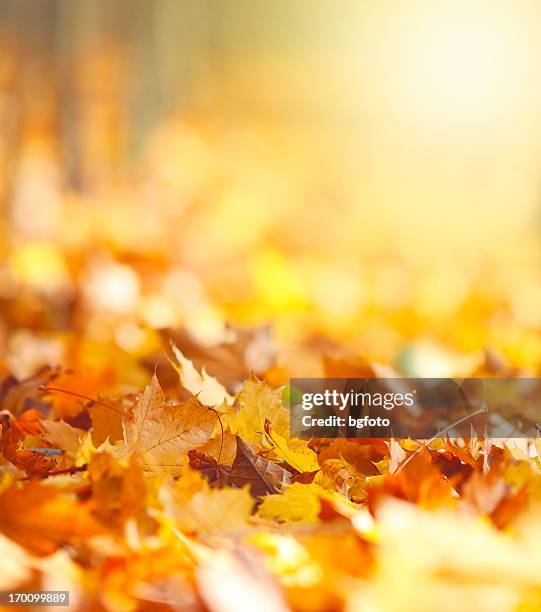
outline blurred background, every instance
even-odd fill
[[[0,5],[0,291],[2,319],[0,346],[6,365],[20,377],[46,362],[98,370],[122,368],[125,382],[141,383],[141,359],[159,348],[158,328],[186,328],[202,345],[227,341],[226,321],[247,327],[271,321],[283,361],[295,375],[317,374],[321,352],[344,351],[391,365],[407,374],[442,376],[470,372],[489,360],[495,372],[512,366],[536,374],[541,363],[541,5],[535,0],[380,0],[211,2],[207,0],[4,0]]]

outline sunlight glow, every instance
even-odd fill
[[[537,57],[532,27],[525,12],[512,4],[476,2],[469,3],[457,2],[431,5],[425,2],[424,8],[401,16],[399,31],[393,33],[390,73],[399,81],[395,84],[407,105],[436,118],[475,122],[487,117],[507,116],[517,110],[517,104],[523,104],[532,92],[532,77],[537,67]]]

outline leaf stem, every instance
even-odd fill
[[[85,401],[101,405],[121,415],[125,415],[123,411],[100,400],[89,397],[70,390],[63,389],[55,387],[45,386],[40,386],[39,390],[47,392],[57,392],[62,393],[85,400]]]

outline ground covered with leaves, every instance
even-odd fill
[[[510,610],[534,610],[541,606],[540,501],[541,497],[541,445],[535,440],[439,439],[433,441],[317,439],[306,441],[290,438],[282,370],[272,365],[255,374],[221,371],[223,383],[199,365],[206,359],[177,331],[182,348],[171,342],[176,333],[167,333],[162,352],[168,359],[158,360],[144,390],[114,397],[88,394],[88,381],[76,373],[47,367],[20,381],[4,370],[0,391],[2,402],[2,450],[0,492],[0,586],[2,590],[69,589],[72,610],[349,610],[458,610]],[[232,354],[243,355],[262,331],[238,333],[236,342],[216,348],[215,371],[224,353],[232,365]],[[370,366],[365,361],[325,359],[328,375],[364,376]]]

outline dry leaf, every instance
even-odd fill
[[[278,465],[255,454],[248,444],[239,438],[237,438],[237,455],[231,467],[231,471],[229,475],[229,482],[233,485],[239,487],[249,484],[253,494],[257,496],[269,493],[274,493],[281,492],[286,484],[290,482],[291,476],[285,469]]]
[[[284,493],[280,494],[266,495],[258,509],[258,515],[263,518],[275,520],[281,523],[317,523],[321,508],[320,496],[321,498],[321,489],[318,485],[312,484],[308,484],[292,483],[286,487]]]
[[[124,432],[126,447],[139,455],[144,465],[150,468],[173,468],[185,462],[188,451],[207,442],[215,428],[217,417],[215,413],[199,403],[195,398],[181,404],[172,406],[166,405],[164,396],[156,376],[154,375],[150,384],[142,395],[132,417],[124,417]]]
[[[184,357],[182,353],[174,344],[172,348],[175,360],[177,360],[172,362],[179,375],[181,385],[191,393],[196,396],[201,403],[207,406],[219,407],[223,404],[232,404],[234,399],[220,383],[213,377],[208,375],[203,367],[200,374],[195,368],[190,360]],[[223,412],[227,410],[216,408]]]
[[[245,383],[237,398],[239,409],[236,413],[225,416],[226,422],[232,433],[236,434],[244,440],[255,444],[257,448],[261,448],[264,440],[265,422],[269,422],[273,431],[282,436],[289,436],[289,415],[282,403],[282,389],[273,389],[263,382],[252,376]]]
[[[92,423],[92,439],[94,444],[98,446],[107,439],[112,443],[121,440],[123,436],[122,423],[123,414],[129,414],[135,403],[129,395],[126,399],[122,398],[115,400],[100,398],[98,401],[87,407]]]

